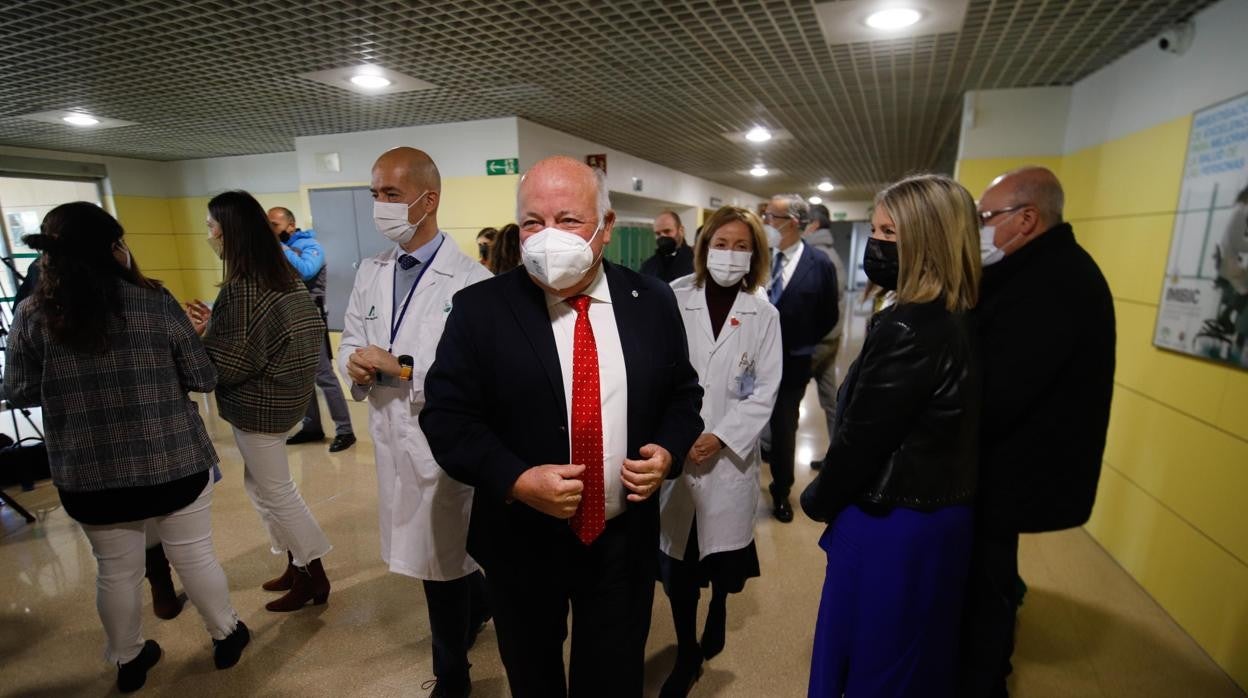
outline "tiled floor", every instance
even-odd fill
[[[213,416],[208,421],[226,473],[214,501],[215,545],[230,581],[233,602],[255,636],[237,668],[214,671],[203,623],[190,606],[174,621],[157,621],[145,606],[145,634],[160,641],[166,656],[151,673],[144,694],[187,696],[425,696],[420,684],[431,678],[429,632],[423,594],[418,581],[386,573],[378,557],[375,476],[363,405],[351,405],[361,443],[343,454],[328,455],[323,444],[292,447],[292,467],[302,492],[335,546],[325,563],[334,588],[328,605],[291,614],[267,614],[262,605],[274,596],[260,590],[260,583],[280,570],[284,561],[270,554],[258,518],[242,489],[242,465],[226,424]],[[1020,567],[1031,588],[1022,612],[1013,688],[1016,696],[1242,696],[1242,692],[1082,530],[1023,538]],[[40,520],[28,526],[7,507],[0,510],[0,696],[102,696],[114,693],[115,672],[101,660],[103,634],[94,607],[94,562],[84,536],[60,508],[55,490],[46,483],[31,493],[14,493]],[[708,664],[693,696],[803,696],[824,561],[816,543],[821,527],[799,515],[795,523],[781,526],[760,509],[756,533],[763,574],[730,600],[727,650]],[[657,592],[648,651],[647,686],[655,694],[675,659],[674,636],[666,598]],[[472,650],[474,697],[508,695],[491,626]],[[827,442],[812,388],[804,404],[799,443],[799,487],[811,477],[805,465]]]

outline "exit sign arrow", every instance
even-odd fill
[[[487,171],[487,175],[507,175],[518,174],[518,158],[510,158],[508,159],[495,159],[487,160],[486,167]]]

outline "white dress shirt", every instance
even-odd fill
[[[800,237],[798,241],[789,247],[778,251],[779,253],[784,255],[781,271],[784,284],[784,289],[788,287],[805,247]],[[777,252],[773,249],[773,259]],[[774,285],[774,278],[772,282]]]
[[[599,466],[603,468],[606,520],[612,519],[624,511],[626,493],[621,478],[622,461],[627,457],[627,411],[628,401],[626,367],[607,279],[600,263],[594,281],[582,294],[591,298],[588,312],[598,355],[604,459]],[[562,298],[546,292],[546,299],[562,373],[568,419],[569,449],[571,449],[572,384],[575,328],[577,312]]]

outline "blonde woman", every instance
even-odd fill
[[[864,256],[864,270],[875,285],[895,293],[896,302],[873,316],[860,358],[852,365],[838,396],[837,427],[819,476],[801,496],[802,507],[812,519],[829,523],[819,543],[829,558],[814,639],[809,696],[952,696],[959,620],[970,552],[979,419],[979,379],[969,314],[977,303],[980,269],[977,217],[971,194],[946,176],[922,175],[899,181],[876,196],[871,235]]]
[[[754,541],[754,515],[759,500],[760,436],[770,417],[777,396],[782,364],[779,313],[757,290],[767,281],[771,257],[760,218],[746,209],[728,206],[717,210],[706,223],[693,249],[694,275],[672,282],[689,344],[689,355],[704,390],[701,413],[706,429],[687,454],[681,476],[664,483],[661,494],[660,571],[665,590],[670,599],[678,642],[677,664],[662,689],[661,696],[684,696],[700,674],[702,661],[718,654],[725,647],[726,597],[742,590],[747,579],[760,575]],[[712,595],[701,645],[696,636],[696,615],[701,587],[711,586]]]

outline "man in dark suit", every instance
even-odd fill
[[[812,375],[812,358],[817,346],[836,324],[839,318],[838,281],[834,265],[823,252],[802,242],[802,232],[809,219],[809,205],[798,193],[773,196],[763,216],[773,247],[773,264],[769,298],[779,311],[782,343],[784,351],[781,383],[770,422],[770,465],[772,477],[773,516],[783,523],[792,522],[793,511],[788,498],[794,482],[794,456],[800,404]]]
[[[983,401],[975,532],[963,619],[958,696],[985,698],[1006,696],[1018,601],[1018,534],[1058,530],[1083,525],[1091,514],[1101,468],[1113,390],[1116,336],[1113,300],[1109,288],[1095,261],[1076,241],[1072,227],[1063,221],[1064,194],[1057,178],[1046,168],[1028,167],[998,177],[979,200],[984,268],[977,316],[983,372]]]
[[[685,231],[678,215],[673,211],[665,210],[656,217],[654,223],[654,230],[656,238],[656,251],[654,255],[643,261],[640,270],[642,274],[653,276],[660,279],[666,283],[670,283],[676,279],[693,273],[693,249],[685,242]]]
[[[664,283],[600,260],[615,222],[601,177],[578,160],[558,156],[536,163],[519,184],[518,207],[524,267],[467,288],[457,294],[425,386],[427,403],[419,419],[437,461],[451,476],[476,488],[468,537],[468,551],[485,570],[502,659],[513,696],[640,696],[656,569],[659,522],[656,493],[664,478],[674,475],[703,426],[699,414],[702,390],[688,359],[686,339],[673,294]],[[573,613],[571,667],[565,677],[563,655],[569,605]]]

